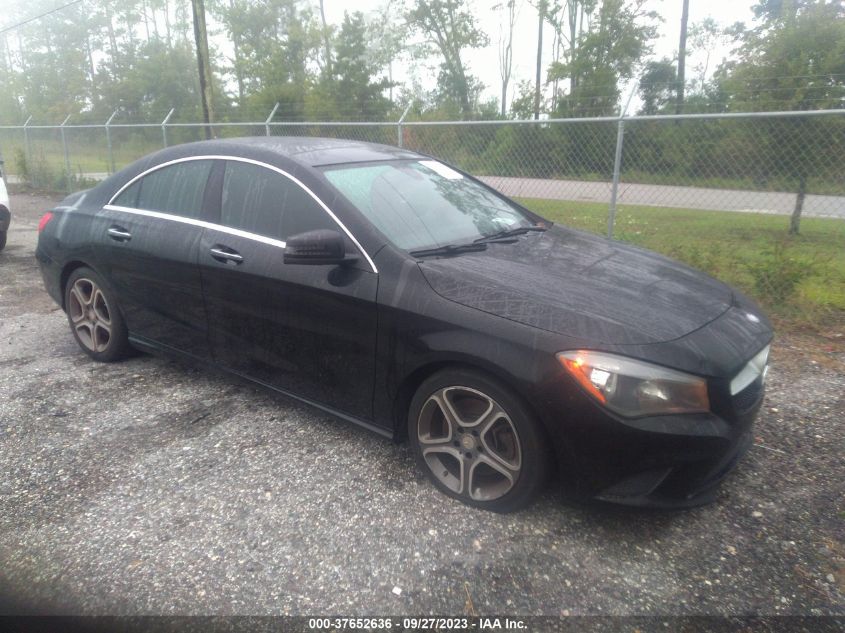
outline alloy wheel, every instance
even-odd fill
[[[98,353],[103,352],[107,349],[112,336],[112,321],[110,309],[102,291],[96,283],[86,278],[79,278],[72,285],[68,299],[68,313],[73,327],[80,342],[91,351]]]
[[[434,476],[444,485],[458,495],[476,501],[488,501],[500,498],[509,492],[517,482],[522,466],[522,452],[517,431],[506,411],[493,399],[479,390],[461,386],[450,386],[439,389],[428,398],[421,408],[417,426],[418,439],[424,460]]]

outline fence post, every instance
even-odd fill
[[[71,117],[69,114],[60,126],[60,130],[63,149],[65,167],[66,183],[66,188],[68,193],[72,193],[71,180],[71,175],[69,155],[65,131],[65,126]]]
[[[110,125],[113,119],[114,119],[118,112],[116,109],[109,118],[105,124],[105,128],[107,144],[109,164],[109,175],[116,171],[115,167],[115,163],[113,153],[112,143],[110,131]]]
[[[25,151],[25,155],[26,163],[29,169],[31,169],[32,165],[30,140],[28,131],[28,127],[32,119],[32,115],[30,115],[25,122],[23,127],[24,135]]]
[[[175,108],[171,108],[169,112],[161,124],[162,133],[163,139],[163,145],[166,149],[168,146],[167,125],[171,117],[174,112]]]
[[[620,117],[618,121],[617,137],[615,153],[613,173],[611,195],[608,217],[607,230],[608,238],[612,239],[614,231],[615,219],[617,207],[617,198],[621,167],[621,163],[624,137],[624,117]]]
[[[275,115],[276,112],[279,107],[280,103],[276,102],[271,112],[265,121],[265,135],[269,137],[270,135],[270,124]]]
[[[612,240],[615,226],[615,219],[617,208],[617,199],[624,139],[624,121],[632,99],[639,85],[639,79],[637,79],[632,87],[624,107],[620,112],[618,121],[617,138],[615,153],[610,205],[608,213],[608,238]]]
[[[413,103],[413,101],[408,104],[408,105],[401,116],[397,124],[397,137],[398,135],[397,143],[398,147],[403,148],[403,129],[402,125]]]

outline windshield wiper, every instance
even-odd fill
[[[495,233],[477,238],[473,243],[485,243],[490,241],[522,235],[529,232],[543,232],[547,230],[547,227],[537,226],[530,226],[526,227],[522,227],[500,231]]]
[[[487,243],[471,242],[460,244],[448,244],[438,247],[410,251],[410,255],[420,257],[440,255],[445,255],[458,254],[466,252],[483,251],[487,249]]]
[[[513,243],[517,241],[514,237],[530,232],[542,232],[546,230],[546,227],[536,226],[529,226],[505,230],[481,237],[476,239],[472,242],[455,244],[448,244],[438,247],[410,251],[410,255],[415,256],[428,256],[458,254],[466,252],[479,251],[486,250],[488,244],[493,243]]]

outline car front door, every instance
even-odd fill
[[[226,161],[221,187],[219,228],[206,228],[201,239],[199,259],[212,351],[217,362],[244,376],[361,419],[371,419],[376,339],[376,306],[377,276],[364,260],[345,266],[285,264],[283,260],[284,239],[310,229],[342,230],[312,193],[284,172],[262,164],[233,160]],[[356,248],[349,239],[347,249],[352,253]]]
[[[113,286],[132,337],[165,346],[202,359],[210,359],[207,335],[207,321],[204,309],[197,258],[202,231],[202,218],[206,185],[214,160],[185,160],[155,170],[136,180],[98,214],[93,226],[97,262],[101,272]]]

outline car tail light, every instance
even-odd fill
[[[49,222],[53,219],[53,212],[46,212],[39,222],[37,229],[38,233],[41,233]]]

